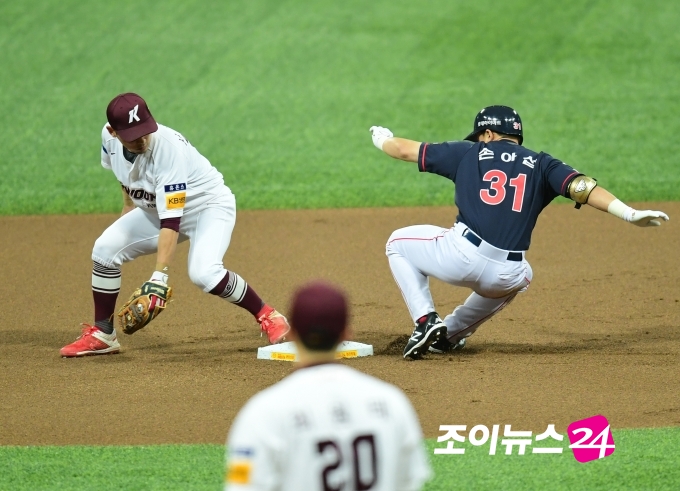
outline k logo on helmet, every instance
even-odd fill
[[[133,121],[140,121],[140,119],[137,115],[139,105],[135,105],[133,109],[129,111],[129,119],[128,123],[130,123],[130,125]]]

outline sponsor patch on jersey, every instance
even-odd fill
[[[167,209],[179,209],[184,208],[186,200],[186,193],[184,192],[175,193],[166,195],[166,205]]]
[[[174,184],[166,185],[165,184],[164,189],[166,193],[170,193],[180,191],[186,191],[186,183],[180,183],[178,184]]]
[[[229,464],[225,481],[234,484],[249,484],[251,479],[252,465],[250,461],[240,460],[232,461]]]

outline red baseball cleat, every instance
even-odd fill
[[[103,332],[96,327],[88,324],[82,323],[83,328],[81,335],[72,343],[61,348],[60,353],[62,357],[76,357],[103,354],[111,354],[119,352],[120,346],[116,336],[115,329],[110,335]]]
[[[257,320],[260,324],[262,332],[266,333],[270,344],[275,344],[283,342],[290,329],[290,327],[285,316],[266,304],[256,316]]]

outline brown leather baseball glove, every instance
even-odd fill
[[[159,315],[166,306],[168,301],[172,295],[172,287],[159,283],[147,281],[133,293],[127,302],[118,311],[119,324],[125,334],[131,334],[143,328]]]

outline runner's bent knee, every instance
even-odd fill
[[[526,291],[530,285],[533,275],[532,270],[528,262],[519,263],[514,270],[501,271],[490,277],[483,275],[478,284],[473,290],[478,294],[486,298],[493,298],[498,299],[513,294]]]

